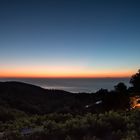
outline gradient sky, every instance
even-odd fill
[[[130,76],[140,68],[140,0],[45,0],[0,0],[0,77],[121,77]]]

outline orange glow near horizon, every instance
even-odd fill
[[[57,67],[53,66],[55,67],[50,67],[38,68],[34,67],[22,68],[15,68],[8,70],[9,69],[4,69],[0,70],[0,77],[3,78],[107,78],[105,77],[112,78],[114,77],[119,78],[124,77],[128,77],[133,76],[131,75],[135,73],[135,71],[130,70],[126,71],[116,70],[117,71],[109,70],[90,70],[80,67]]]

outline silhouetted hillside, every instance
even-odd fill
[[[124,109],[129,106],[128,105],[129,102],[128,97],[127,91],[120,92],[122,91],[118,91],[120,90],[109,92],[106,90],[101,90],[96,93],[92,94],[84,93],[78,93],[76,94],[68,92],[61,90],[52,90],[44,89],[40,87],[29,84],[18,82],[0,82],[0,105],[7,108],[17,109],[26,112],[24,113],[34,114],[38,114],[55,113],[53,112],[60,113],[66,113],[79,114],[87,112],[100,112],[110,110]]]
[[[92,99],[90,94],[86,94],[82,93],[78,94],[75,94],[68,92],[60,90],[50,90],[44,89],[40,87],[29,84],[18,82],[0,82],[0,105],[11,108],[15,108],[23,111],[27,113],[43,114],[53,112],[59,112],[63,113],[70,112],[80,112],[84,110],[85,105],[93,103],[93,99]]]
[[[57,105],[62,103],[58,103],[60,99],[62,102],[62,99],[64,103],[70,99],[66,98],[65,97],[66,94],[68,98],[68,94],[71,94],[69,93],[64,91],[58,90],[47,90],[40,87],[29,84],[18,82],[0,82],[0,105],[3,105],[7,107],[10,107],[19,109],[29,113],[45,113],[54,111],[52,110],[53,108],[56,109],[60,106]],[[63,100],[62,98],[63,96]]]

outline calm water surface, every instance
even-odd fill
[[[117,85],[120,82],[124,82],[127,86],[131,86],[129,84],[129,78],[81,78],[83,79],[79,78],[9,78],[3,78],[5,79],[0,79],[0,81],[17,81],[24,82],[32,84],[43,87],[43,88],[50,89],[60,89],[72,92],[94,92],[102,88],[110,90],[112,90],[116,84]]]

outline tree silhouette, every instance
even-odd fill
[[[130,80],[130,84],[134,85],[133,86],[133,89],[136,91],[140,91],[140,68],[137,73],[132,76]]]
[[[126,92],[127,90],[127,86],[123,83],[122,82],[118,83],[115,87],[114,85],[115,91],[120,92]]]

